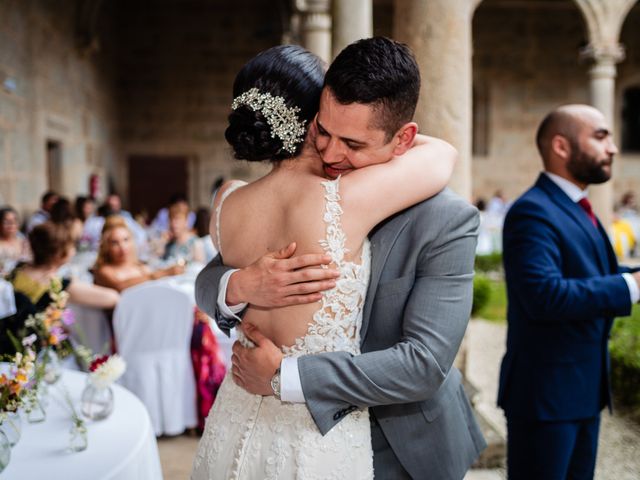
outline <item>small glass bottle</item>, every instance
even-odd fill
[[[112,412],[114,404],[114,396],[111,387],[97,387],[90,381],[88,381],[81,395],[81,409],[84,416],[93,420],[100,420],[108,417]]]
[[[88,445],[88,440],[87,429],[84,423],[81,419],[75,419],[69,432],[69,450],[73,452],[78,452],[82,451],[86,449]]]

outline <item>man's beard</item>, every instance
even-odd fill
[[[581,151],[577,145],[572,145],[572,149],[571,156],[567,164],[567,168],[576,181],[586,184],[599,184],[607,182],[611,176],[611,172],[605,169],[605,162],[611,168],[613,160],[613,156],[606,160],[600,160]]]

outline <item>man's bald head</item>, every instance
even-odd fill
[[[539,127],[536,138],[537,145],[543,160],[545,171],[558,175],[576,184],[582,189],[591,184],[597,184],[607,182],[611,177],[612,167],[614,156],[618,151],[605,117],[599,110],[587,105],[565,105],[557,108],[546,116]]]
[[[573,104],[558,107],[547,115],[541,123],[537,131],[536,140],[537,147],[543,160],[546,165],[550,157],[552,140],[557,134],[563,137],[575,145],[580,130],[585,123],[585,119],[594,116],[603,116],[598,110],[590,106],[581,104]]]

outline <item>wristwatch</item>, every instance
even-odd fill
[[[272,377],[270,383],[274,396],[279,400],[281,400],[281,381],[280,368],[277,368],[276,372],[275,373]]]

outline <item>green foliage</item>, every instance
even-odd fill
[[[634,305],[631,316],[617,319],[612,329],[610,342],[612,387],[618,405],[631,409],[631,415],[640,421],[640,309],[639,305]]]
[[[496,252],[486,255],[477,255],[475,258],[475,270],[482,272],[501,272],[503,267],[502,266],[502,254],[498,252]]]
[[[486,276],[479,274],[475,274],[473,282],[473,300],[471,314],[473,316],[487,305],[490,299],[491,291],[491,281]]]
[[[612,329],[611,336],[610,347],[611,357],[623,365],[640,370],[640,308],[634,306],[631,316],[617,319]]]

